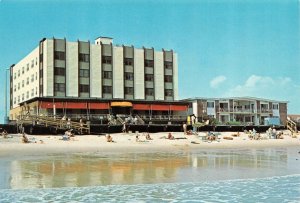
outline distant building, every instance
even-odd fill
[[[187,103],[178,101],[178,77],[177,54],[171,50],[165,50],[157,51],[152,48],[136,48],[132,46],[123,46],[113,45],[112,38],[104,37],[100,37],[95,40],[95,44],[92,44],[88,41],[82,41],[70,42],[65,39],[42,39],[34,50],[10,68],[10,120],[16,120],[18,115],[30,110],[31,114],[56,115],[62,116],[66,114],[80,116],[96,116],[107,114],[139,114],[149,118],[162,115],[172,116],[175,111],[187,111]]]
[[[214,118],[221,124],[226,124],[232,122],[238,122],[242,124],[246,124],[263,125],[265,118],[279,118],[282,125],[286,125],[287,113],[287,101],[278,101],[259,98],[247,97],[230,97],[228,98],[194,98],[183,100],[190,102],[189,114],[193,114],[197,117],[198,121],[204,118]]]

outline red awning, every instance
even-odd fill
[[[170,110],[175,111],[186,111],[187,110],[187,106],[185,105],[171,105],[170,108]]]
[[[41,102],[40,104],[40,108],[47,109],[53,108],[53,102]]]
[[[150,105],[148,104],[133,104],[133,109],[136,110],[150,110]]]
[[[163,105],[153,104],[152,106],[151,104],[151,109],[154,110],[165,111],[169,111],[170,109],[170,105]]]
[[[87,103],[83,102],[66,102],[65,104],[65,108],[68,109],[86,109],[87,107]]]
[[[109,104],[107,103],[89,103],[89,108],[92,109],[109,109]]]

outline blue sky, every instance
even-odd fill
[[[0,0],[0,79],[1,83],[0,87],[1,97],[4,98],[4,80],[5,68],[17,62],[37,46],[40,39],[53,37],[60,38],[65,37],[69,40],[74,41],[78,39],[94,41],[97,36],[109,36],[114,38],[114,44],[120,44],[133,45],[137,47],[153,47],[157,49],[173,49],[179,55],[179,98],[199,97],[249,96],[288,101],[288,112],[300,114],[300,50],[300,36],[299,1],[295,0],[269,1],[260,0],[254,1],[235,0],[211,1],[181,1],[177,0],[163,1],[70,1],[16,1]],[[3,98],[0,102],[0,124],[4,114],[4,101]]]

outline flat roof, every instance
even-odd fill
[[[246,100],[255,101],[259,100],[257,101],[262,101],[281,103],[288,103],[288,101],[282,101],[269,99],[254,97],[246,96],[244,97],[216,97],[212,98],[208,97],[196,97],[184,99],[181,100],[185,101],[200,100],[230,100],[228,99],[237,100]]]

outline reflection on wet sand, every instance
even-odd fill
[[[41,188],[64,187],[97,186],[95,185],[130,184],[158,183],[169,182],[178,182],[180,178],[187,179],[196,179],[206,175],[206,171],[220,169],[234,169],[238,172],[240,172],[238,168],[257,169],[255,168],[270,169],[274,167],[287,165],[287,161],[288,157],[286,152],[268,152],[252,153],[251,150],[243,153],[217,153],[219,152],[209,153],[204,152],[198,153],[174,154],[129,154],[120,156],[114,155],[101,156],[77,155],[69,155],[66,157],[60,157],[56,156],[50,157],[43,157],[43,159],[17,160],[11,162],[10,179],[9,187],[13,189],[22,188]],[[183,176],[178,173],[182,170],[187,170]],[[192,168],[197,168],[196,175]]]

